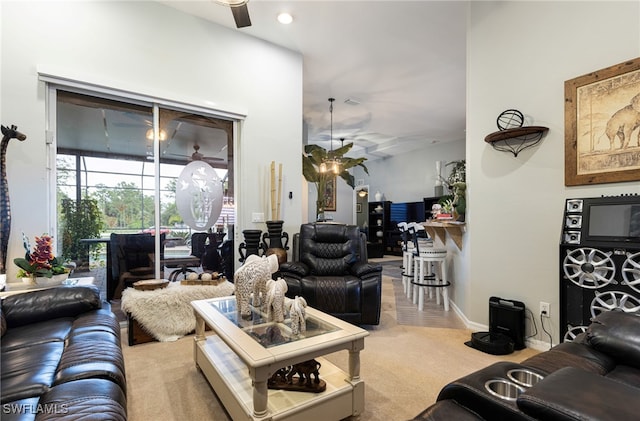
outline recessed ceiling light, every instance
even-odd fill
[[[283,24],[288,24],[292,23],[293,19],[292,15],[288,13],[284,12],[282,13],[280,13],[277,18],[280,23]]]

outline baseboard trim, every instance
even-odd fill
[[[456,304],[451,299],[449,302],[450,308],[452,308],[463,322],[467,328],[475,332],[485,332],[489,330],[488,325],[481,324],[473,321],[469,320]],[[530,338],[525,339],[525,345],[529,348],[541,351],[546,351],[550,349],[550,343],[536,339]]]

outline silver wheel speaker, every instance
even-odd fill
[[[636,312],[640,311],[640,300],[637,298],[627,293],[619,291],[609,291],[601,293],[596,292],[596,295],[592,301],[590,308],[592,317],[594,318],[602,312],[614,310],[620,310],[626,312]]]
[[[565,333],[564,338],[564,342],[573,342],[577,336],[583,333],[587,330],[587,326],[576,326],[574,327],[570,327],[570,329]]]
[[[563,261],[563,270],[566,278],[575,284],[583,288],[592,289],[600,288],[609,284],[614,280],[616,270],[615,265],[611,257],[612,252],[606,253],[594,248],[581,248],[573,250],[567,250],[567,254]]]
[[[621,270],[623,277],[625,283],[636,292],[640,292],[640,252],[632,254],[627,252],[627,258],[622,266]]]

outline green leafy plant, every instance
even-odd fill
[[[64,199],[61,204],[62,240],[62,257],[69,260],[75,261],[82,257],[87,256],[87,246],[80,243],[80,239],[91,238],[99,238],[104,225],[103,221],[103,217],[96,200],[91,198],[85,198],[77,202],[70,199]],[[91,249],[96,253],[98,245],[90,245]]]
[[[442,203],[442,207],[443,213],[448,214],[452,214],[453,212],[454,204],[452,199],[447,199]]]
[[[458,160],[449,162],[444,166],[453,166],[451,172],[447,178],[446,183],[449,189],[453,189],[454,184],[462,182],[466,182],[466,160]]]
[[[26,253],[24,258],[15,258],[14,263],[20,268],[17,275],[18,278],[29,277],[33,276],[50,278],[54,275],[67,273],[68,269],[64,267],[60,261],[53,255],[52,247],[53,241],[52,237],[46,234],[39,237],[35,237],[36,244],[32,251],[28,241],[23,233],[23,243]]]
[[[336,175],[343,179],[353,189],[355,185],[354,177],[346,170],[360,165],[368,175],[368,169],[363,163],[367,158],[352,158],[344,156],[354,147],[352,142],[337,149],[329,151],[317,145],[305,145],[305,152],[302,157],[303,161],[303,175],[307,181],[315,184],[317,192],[316,211],[316,217],[323,215],[326,204],[326,199],[324,195],[328,181]],[[340,169],[338,174],[333,173],[330,169],[324,172],[320,171],[320,165],[328,160],[339,160],[340,164]]]

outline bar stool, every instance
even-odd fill
[[[397,224],[398,227],[401,233],[402,243],[402,254],[403,258],[402,265],[402,275],[403,291],[408,298],[411,299],[412,282],[414,276],[413,265],[413,242],[409,240],[408,224],[405,221]]]
[[[417,289],[414,280],[417,275],[415,270],[416,268],[415,255],[416,245],[416,241],[420,243],[420,247],[424,248],[431,247],[433,243],[426,235],[424,227],[420,224],[413,222],[407,224],[407,252],[409,256],[407,258],[410,263],[410,266],[408,271],[407,282],[407,289],[406,294],[408,299],[411,300],[413,295],[413,301],[416,305],[418,296],[416,295]]]
[[[447,262],[447,249],[438,247],[429,246],[424,242],[419,241],[418,230],[414,229],[414,278],[412,282],[414,286],[413,297],[414,304],[417,302],[419,312],[424,310],[424,297],[425,289],[428,289],[430,296],[433,290],[436,294],[436,303],[440,305],[440,295],[442,295],[445,312],[449,310],[448,288],[450,285],[447,275],[446,260]]]

